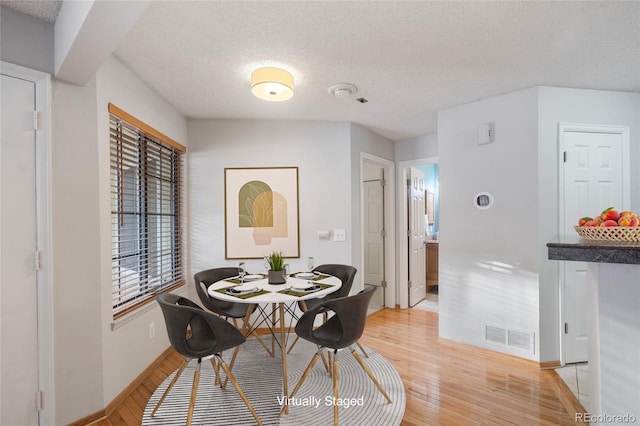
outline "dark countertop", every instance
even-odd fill
[[[548,258],[552,260],[581,261],[607,263],[634,264],[640,264],[640,243],[636,242],[594,240],[585,240],[576,235],[560,235],[555,237],[547,244],[548,250]]]

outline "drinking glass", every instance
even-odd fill
[[[244,278],[246,274],[246,271],[245,262],[239,262],[239,274],[240,282],[242,283],[244,282]]]
[[[307,262],[308,272],[312,272],[314,268],[314,258],[309,256]]]

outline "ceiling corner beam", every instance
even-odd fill
[[[106,1],[91,0],[87,1],[64,1],[55,24],[55,78],[77,85],[84,86],[91,80],[105,60],[109,57],[149,5],[151,0],[123,1]]]

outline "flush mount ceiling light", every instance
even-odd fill
[[[355,85],[347,83],[341,83],[332,85],[327,89],[330,94],[338,98],[349,97],[353,95],[357,92],[357,88]]]
[[[265,67],[254,70],[251,75],[251,89],[253,94],[258,98],[269,101],[284,101],[290,99],[293,95],[294,80],[292,74],[282,69],[271,67]]]

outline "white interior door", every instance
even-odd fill
[[[381,286],[384,276],[384,225],[383,202],[383,188],[380,180],[364,181],[365,203],[365,208],[364,212],[365,222],[365,231],[364,235],[365,247],[365,284]]]
[[[613,207],[620,209],[627,209],[628,199],[625,195],[624,175],[623,134],[592,131],[561,127],[561,143],[564,148],[566,161],[562,163],[563,175],[563,199],[561,223],[561,233],[568,235],[575,235],[574,227],[580,217],[598,215],[604,208]],[[563,346],[565,363],[583,362],[588,360],[589,312],[589,303],[588,286],[586,282],[586,262],[562,262],[561,270],[563,286],[563,301],[564,327]]]
[[[379,179],[377,180],[366,181],[363,183],[364,197],[364,231],[363,235],[364,243],[364,283],[370,285],[380,287],[380,290],[374,294],[374,298],[371,302],[372,307],[377,308],[384,306],[385,296],[385,272],[384,267],[385,263],[384,238],[384,190],[383,181]]]
[[[33,112],[35,108],[35,83],[2,74],[0,86],[1,99],[0,196],[0,364],[0,425],[37,425],[39,421],[36,403],[36,394],[38,387],[37,281],[34,265],[37,244],[36,199],[36,141],[33,123]]]
[[[408,212],[409,216],[408,221],[410,227],[408,231],[409,239],[409,305],[413,306],[422,300],[426,297],[426,268],[425,245],[425,200],[424,173],[416,168],[411,168],[408,179],[409,185],[408,191],[409,197],[408,204]]]

